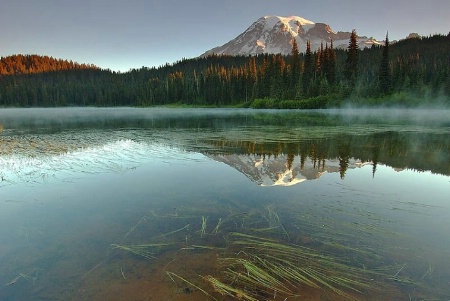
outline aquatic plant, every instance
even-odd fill
[[[390,287],[390,282],[398,282],[408,285],[417,285],[416,281],[400,276],[404,266],[395,265],[371,269],[353,258],[369,258],[372,267],[376,260],[380,260],[371,249],[353,247],[345,243],[349,237],[341,242],[325,239],[330,233],[329,229],[321,229],[315,232],[325,240],[315,242],[311,248],[292,242],[290,237],[296,237],[296,227],[286,228],[275,206],[272,205],[242,213],[231,212],[226,218],[218,217],[217,213],[211,218],[205,217],[205,210],[198,210],[197,215],[192,208],[185,212],[179,210],[176,216],[152,213],[146,225],[151,226],[151,221],[167,225],[164,220],[179,226],[181,221],[186,224],[182,227],[150,238],[151,243],[126,245],[112,244],[112,248],[127,251],[151,260],[166,251],[175,251],[175,258],[164,267],[164,272],[174,281],[181,281],[193,289],[204,293],[211,298],[219,298],[215,294],[231,297],[241,300],[283,299],[298,297],[301,291],[306,287],[319,290],[327,290],[349,300],[357,300],[370,291],[375,291],[382,287]],[[198,275],[185,275],[166,270],[177,257],[184,256],[190,251],[192,255],[208,252],[215,255],[214,264],[207,269],[202,269]],[[210,219],[216,226],[212,231],[207,232],[207,223]],[[318,227],[317,221],[308,221],[307,227]],[[424,277],[430,274],[433,268],[431,264],[429,270],[425,272]],[[298,224],[302,218],[297,216],[293,220]],[[358,227],[358,234],[365,233]],[[191,225],[198,225],[198,218],[202,223],[196,227]],[[188,270],[197,270],[194,266]],[[220,231],[224,235],[217,235]]]
[[[157,254],[163,249],[174,245],[174,243],[169,244],[165,243],[155,243],[151,244],[129,245],[124,245],[112,244],[109,246],[113,249],[118,249],[130,252],[136,255],[138,255],[144,257],[148,259],[154,259],[156,255]]]

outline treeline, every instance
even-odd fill
[[[71,61],[53,58],[48,56],[30,55],[23,55],[19,54],[0,58],[0,75],[10,75],[31,74],[47,72],[53,71],[68,70],[100,69],[94,65],[81,64]]]
[[[133,69],[125,73],[119,73],[99,69],[91,65],[79,65],[74,63],[59,67],[46,69],[39,66],[52,64],[38,63],[40,57],[47,61],[49,57],[22,56],[20,65],[33,67],[15,68],[11,57],[1,59],[8,63],[0,68],[0,106],[38,107],[45,106],[145,106],[180,104],[199,106],[243,106],[259,108],[320,108],[340,106],[349,103],[361,105],[391,104],[409,106],[433,104],[437,99],[442,104],[450,106],[450,35],[435,35],[430,37],[407,39],[391,45],[387,42],[383,47],[374,46],[363,50],[358,49],[356,32],[353,32],[347,50],[334,49],[332,43],[323,45],[318,51],[312,52],[308,45],[306,53],[299,53],[294,42],[291,55],[269,54],[254,56],[213,56],[183,60],[156,68]],[[11,75],[6,70],[20,70]]]

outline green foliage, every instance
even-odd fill
[[[332,102],[333,96],[329,95],[323,95],[319,96],[297,100],[282,100],[276,101],[278,100],[268,98],[264,99],[256,99],[250,103],[250,108],[261,109],[318,109],[327,108],[328,104]]]
[[[250,107],[256,109],[271,109],[276,108],[276,103],[274,99],[255,99],[250,103]]]

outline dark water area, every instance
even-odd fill
[[[450,300],[450,112],[435,110],[355,110],[287,111],[220,109],[196,109],[67,108],[63,109],[0,109],[0,300],[392,300]]]

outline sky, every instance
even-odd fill
[[[404,38],[410,33],[415,32],[426,36],[438,33],[447,35],[450,30],[450,0],[444,0],[309,0],[115,0],[0,0],[0,57],[16,54],[36,54],[71,60],[81,63],[94,64],[104,69],[125,72],[133,68],[156,67],[183,59],[196,57],[214,47],[222,45],[240,34],[259,18],[267,15],[290,16],[299,16],[317,23],[327,23],[335,31],[350,31],[354,28],[361,35],[383,40],[388,31],[390,41]]]

